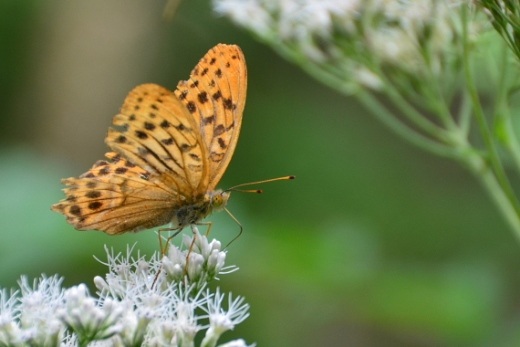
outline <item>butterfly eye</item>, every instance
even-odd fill
[[[229,192],[219,192],[219,193],[213,196],[212,199],[211,203],[212,207],[218,210],[224,208],[229,198]]]
[[[223,203],[223,199],[222,195],[216,195],[213,200],[213,203],[214,207],[220,207]]]

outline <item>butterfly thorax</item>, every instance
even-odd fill
[[[219,190],[212,191],[205,194],[202,200],[194,203],[185,205],[176,210],[172,220],[172,225],[180,229],[199,222],[214,211],[218,211],[224,209],[231,193],[219,189]]]

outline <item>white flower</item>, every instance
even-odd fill
[[[353,69],[354,75],[353,77],[360,85],[373,90],[378,90],[383,87],[383,83],[378,75],[365,67],[361,66],[356,69]]]
[[[154,317],[154,313],[151,313],[146,304],[141,307],[135,307],[131,300],[125,300],[121,304],[123,305],[124,311],[121,316],[120,321],[122,328],[118,335],[112,339],[112,343],[115,347],[117,345],[124,346],[135,346],[142,345],[147,331],[148,326]]]
[[[197,333],[203,328],[198,322],[205,317],[196,314],[207,303],[206,291],[202,291],[196,292],[196,286],[182,283],[172,283],[166,290],[162,291],[163,303],[154,320],[150,324],[145,342],[145,346],[189,346],[193,341]]]
[[[226,311],[222,306],[222,303],[226,295],[220,293],[218,288],[210,301],[209,299],[206,309],[209,320],[209,326],[201,346],[213,346],[223,333],[229,330],[233,330],[235,326],[245,320],[249,315],[249,305],[245,304],[243,297],[232,298],[230,293],[228,297],[228,307]]]
[[[57,276],[49,277],[42,276],[41,278],[34,282],[33,286],[30,286],[27,277],[22,277],[19,283],[21,289],[18,308],[19,312],[18,316],[20,327],[23,332],[23,339],[28,345],[51,346],[56,346],[61,339],[63,332],[63,325],[55,313],[63,304],[63,290],[61,286],[63,279]]]
[[[172,309],[167,311],[169,317],[175,317],[175,325],[178,337],[182,341],[192,341],[194,338],[196,333],[202,328],[198,323],[199,317],[196,316],[196,311],[205,305],[208,299],[204,291],[195,292],[195,286],[189,286],[182,284],[180,284],[171,288],[173,289],[171,299],[172,305],[168,306]]]
[[[460,38],[458,21],[460,13],[458,9],[466,3],[456,0],[397,0],[393,1],[383,0],[362,1],[358,0],[246,0],[213,0],[215,10],[219,13],[228,16],[237,24],[249,30],[268,43],[285,56],[299,63],[310,72],[327,80],[336,79],[335,86],[340,85],[343,90],[353,92],[359,86],[380,90],[380,83],[386,79],[376,75],[375,66],[382,67],[381,71],[401,71],[411,78],[424,75],[439,74],[447,60],[451,57]],[[375,78],[367,79],[368,70]],[[255,17],[262,17],[258,24]]]
[[[64,297],[65,301],[65,306],[59,313],[65,324],[77,334],[80,341],[84,341],[84,339],[97,340],[105,339],[121,332],[123,328],[121,321],[125,309],[124,304],[109,298],[106,298],[98,303],[94,298],[90,296],[84,283],[66,290]]]
[[[215,9],[217,13],[229,15],[237,24],[247,27],[256,32],[265,32],[269,31],[272,24],[270,14],[262,7],[258,1],[254,0],[230,0],[226,1],[215,1]]]
[[[419,48],[415,38],[405,31],[400,28],[390,28],[380,29],[376,29],[370,30],[367,35],[367,46],[381,61],[391,65],[401,64],[404,60],[407,64],[407,69],[415,69],[421,60]]]
[[[22,333],[21,329],[15,320],[16,315],[16,310],[15,306],[17,299],[14,293],[10,298],[5,289],[0,292],[0,346],[22,346],[23,344]]]
[[[129,290],[135,291],[135,287],[143,287],[149,290],[153,285],[155,274],[161,266],[156,252],[148,262],[138,251],[137,257],[132,255],[135,245],[127,248],[126,255],[121,253],[115,254],[114,251],[105,247],[107,258],[106,262],[97,259],[109,268],[109,272],[104,279],[96,277],[95,282],[100,295],[109,295],[114,298],[121,298],[126,296]]]
[[[183,243],[185,251],[173,246],[169,247],[168,253],[167,257],[162,258],[162,268],[167,276],[158,278],[159,286],[163,280],[172,281],[181,281],[186,275],[191,283],[197,283],[200,289],[205,283],[214,279],[218,279],[219,274],[228,274],[239,269],[235,266],[231,266],[225,267],[226,252],[221,250],[221,243],[214,238],[210,243],[205,235],[201,235],[196,226],[192,226],[193,233],[191,236],[183,235]]]
[[[19,326],[15,321],[15,319],[18,315],[17,302],[18,304],[18,292],[13,292],[9,293],[4,289],[0,291],[0,346],[16,346],[22,344],[21,335],[21,330]]]
[[[232,328],[247,317],[242,299],[230,300],[228,313],[221,306],[223,296],[218,289],[215,295],[205,284],[228,269],[237,269],[232,266],[224,267],[225,252],[221,251],[221,243],[215,240],[209,242],[205,236],[201,236],[195,228],[193,237],[185,239],[186,249],[182,250],[172,245],[167,256],[160,257],[160,253],[156,253],[148,260],[137,252],[137,256],[132,255],[133,247],[129,247],[126,254],[113,252],[106,249],[108,272],[105,278],[98,276],[94,279],[98,297],[92,296],[83,283],[65,290],[61,287],[62,279],[56,276],[48,278],[43,276],[31,286],[26,278],[21,278],[19,291],[10,293],[0,288],[0,346],[25,347],[29,346],[60,347],[90,346],[94,347],[155,346],[194,346],[195,339],[199,331],[210,328],[221,333]],[[172,269],[181,270],[180,276],[171,281]],[[217,337],[212,346],[216,346]]]

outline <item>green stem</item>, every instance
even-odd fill
[[[397,134],[401,136],[413,144],[427,151],[443,157],[454,158],[458,158],[459,154],[449,147],[438,143],[428,138],[406,125],[396,117],[385,107],[368,91],[362,89],[357,91],[356,96],[364,105],[367,109],[371,110],[373,115]],[[334,74],[328,72],[311,63],[306,59],[298,59],[294,52],[282,44],[276,44],[276,42],[269,42],[279,53],[287,59],[295,62],[303,69],[312,76],[326,85],[337,91],[349,96],[354,93],[350,86],[342,81]],[[403,99],[394,92],[390,91],[393,101],[402,109],[409,113],[413,111],[409,105],[403,103]],[[430,130],[439,136],[442,129],[436,128]]]
[[[497,100],[495,104],[494,115],[497,120],[503,145],[507,148],[512,157],[518,171],[520,171],[520,146],[516,135],[514,129],[509,106],[509,93],[511,90],[511,81],[516,82],[518,75],[511,71],[509,61],[509,50],[505,45],[502,51],[502,58],[500,63],[501,69],[499,69],[498,86],[496,96]]]
[[[404,124],[391,114],[386,107],[382,106],[378,99],[368,92],[364,91],[360,91],[356,96],[371,113],[379,120],[397,134],[418,147],[442,157],[447,157],[453,159],[459,159],[459,154],[450,147],[440,144],[418,133]]]
[[[516,136],[510,115],[508,115],[504,123],[504,127],[506,132],[506,146],[512,157],[518,171],[520,171],[520,145]]]
[[[520,220],[517,212],[511,203],[509,198],[501,188],[501,186],[493,172],[488,166],[481,156],[477,154],[466,157],[466,163],[468,167],[474,174],[491,197],[497,207],[515,233],[515,235],[520,242]]]
[[[483,141],[486,148],[492,173],[480,170],[473,172],[479,177],[493,197],[498,206],[505,215],[516,234],[520,239],[520,207],[517,199],[503,168],[499,158],[495,142],[486,121],[484,112],[481,105],[477,89],[473,80],[469,55],[469,40],[467,30],[468,23],[466,10],[463,10],[463,67],[466,85],[473,107],[473,113],[480,130]],[[466,157],[466,163],[471,159]],[[470,169],[475,166],[469,165]]]
[[[469,134],[471,129],[471,125],[472,113],[471,103],[469,95],[466,91],[462,91],[460,111],[458,113],[458,125],[461,132],[466,139]]]
[[[508,198],[512,207],[516,212],[517,216],[520,216],[520,205],[506,175],[498,154],[495,142],[487,124],[485,115],[479,98],[477,89],[473,80],[469,55],[469,40],[467,30],[467,13],[463,10],[463,48],[463,62],[464,75],[466,79],[466,87],[472,102],[473,108],[473,115],[480,130],[480,133],[488,154],[489,161],[495,175],[500,188]],[[516,232],[520,233],[520,228]]]
[[[451,136],[446,130],[435,124],[425,117],[413,107],[399,91],[401,89],[396,88],[392,80],[388,79],[385,73],[376,66],[370,66],[383,81],[383,91],[389,98],[410,121],[423,131],[433,138],[439,139],[442,143],[451,143]]]
[[[399,93],[397,89],[390,85],[385,84],[384,92],[390,99],[409,120],[432,137],[440,140],[441,142],[448,143],[451,141],[449,135],[446,130],[433,123],[427,118],[419,112]]]
[[[437,155],[454,159],[466,165],[477,178],[488,192],[520,241],[520,205],[505,173],[499,158],[494,138],[487,124],[470,68],[467,13],[463,12],[463,71],[466,82],[467,91],[464,95],[464,102],[468,103],[463,106],[460,113],[460,124],[444,119],[444,125],[449,126],[448,130],[441,128],[424,117],[396,90],[391,87],[391,80],[383,80],[384,93],[413,124],[426,133],[425,136],[406,124],[386,108],[380,102],[370,91],[356,89],[357,97],[375,116],[393,131],[415,145]],[[354,90],[352,84],[343,79],[345,71],[336,71],[334,67],[320,66],[299,55],[297,49],[293,50],[274,38],[268,41],[281,55],[296,63],[309,74],[326,85],[346,95],[352,95]],[[471,123],[470,118],[470,113],[474,115],[486,148],[487,158],[472,147],[468,142],[467,137]],[[434,108],[443,112],[446,117],[450,110],[444,105],[436,104]],[[441,89],[437,89],[432,93],[442,97]],[[387,77],[383,72],[377,75],[383,79]]]
[[[270,45],[289,61],[293,61],[309,74],[326,85],[348,96],[355,94],[350,84],[346,83],[347,79],[343,79],[345,71],[337,69],[333,66],[326,66],[315,64],[297,53],[297,48],[292,49],[285,44],[277,41],[268,41]],[[384,79],[382,84],[384,89],[382,92],[391,100],[410,121],[420,129],[433,138],[439,139],[442,143],[451,143],[453,139],[448,132],[426,118],[419,112],[398,92],[398,88],[392,88],[393,82],[387,79],[386,75],[375,65],[370,66],[380,78]],[[379,110],[385,109],[384,114],[376,114],[382,121],[392,129],[412,142],[420,146],[443,156],[452,156],[445,150],[449,147],[440,148],[441,146],[407,126],[384,108],[376,106]],[[359,93],[364,93],[364,91],[355,90]],[[365,94],[361,99],[367,99]],[[367,106],[371,106],[368,102]]]

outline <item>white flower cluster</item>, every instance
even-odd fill
[[[443,61],[456,40],[460,34],[457,22],[460,18],[458,9],[466,3],[459,0],[374,0],[368,1],[348,0],[213,0],[216,12],[230,17],[235,23],[250,30],[287,57],[301,64],[328,65],[322,68],[329,74],[342,77],[345,84],[349,82],[373,89],[379,89],[383,83],[380,78],[380,68],[400,69],[410,74],[423,73],[423,69],[428,69],[428,73],[435,73],[442,68]]]
[[[143,256],[132,257],[132,248],[128,248],[126,256],[107,250],[109,272],[105,278],[96,277],[94,281],[97,291],[97,297],[92,296],[84,283],[67,289],[62,288],[62,278],[43,276],[30,285],[26,277],[22,277],[19,291],[9,292],[5,289],[0,291],[0,346],[18,347],[37,346],[81,346],[195,346],[195,336],[205,329],[200,347],[216,347],[221,335],[249,317],[249,307],[242,298],[223,294],[218,288],[212,292],[205,284],[216,276],[234,271],[236,267],[224,267],[225,255],[216,239],[210,242],[195,230],[194,238],[186,237],[183,242],[188,246],[184,251],[172,245],[167,256],[161,258],[155,254],[148,262]],[[247,347],[246,343],[241,339],[218,345],[222,347]]]

